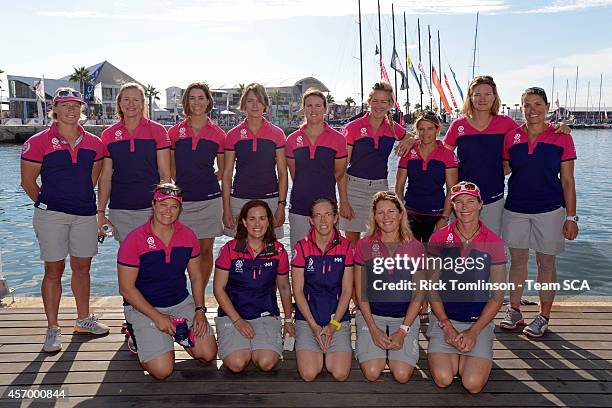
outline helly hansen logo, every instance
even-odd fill
[[[273,266],[273,262],[271,261],[267,262],[265,262],[264,265],[264,267],[271,267]]]
[[[335,257],[334,260],[334,262],[342,262],[342,257]]]

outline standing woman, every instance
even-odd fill
[[[457,165],[457,159],[453,152],[446,148],[441,141],[436,140],[441,128],[440,122],[436,114],[432,112],[427,112],[418,117],[414,125],[418,140],[400,160],[398,164],[395,192],[404,203],[406,208],[411,229],[415,238],[420,241],[426,243],[433,232],[448,225],[451,212],[450,188],[457,183],[458,174]],[[403,193],[407,180],[409,185]]]
[[[297,130],[288,137],[286,145],[287,164],[293,181],[290,202],[289,218],[291,243],[292,249],[303,238],[307,235],[311,225],[311,204],[315,199],[323,197],[335,201],[336,193],[336,184],[345,174],[347,162],[346,142],[343,136],[327,124],[324,119],[327,112],[327,102],[324,94],[319,89],[310,88],[303,94],[301,103],[305,118],[305,123]]]
[[[483,205],[478,186],[470,182],[461,182],[451,188],[451,198],[456,221],[432,234],[428,247],[431,257],[429,265],[444,265],[445,270],[440,267],[432,272],[431,281],[435,284],[440,283],[448,289],[440,292],[430,291],[429,295],[431,308],[428,331],[428,362],[433,380],[440,387],[449,387],[457,373],[461,378],[462,384],[471,394],[479,393],[487,383],[492,366],[494,329],[493,321],[503,302],[503,290],[486,290],[486,285],[496,286],[506,282],[506,276],[504,242],[478,218]],[[452,280],[468,289],[452,290]],[[474,290],[469,288],[485,286],[484,290]]]
[[[401,383],[409,381],[419,356],[418,337],[420,323],[417,317],[421,307],[421,290],[389,290],[384,288],[389,286],[398,287],[408,281],[412,281],[419,288],[418,280],[424,267],[415,268],[413,264],[389,268],[385,266],[389,258],[406,257],[425,260],[425,247],[413,237],[408,224],[406,211],[398,197],[393,192],[379,192],[374,195],[371,207],[368,233],[357,244],[354,257],[355,289],[359,307],[356,317],[357,338],[356,343],[356,357],[367,380],[376,381],[387,364],[395,380]]]
[[[291,266],[292,286],[297,308],[295,319],[297,365],[300,376],[306,381],[313,381],[322,370],[324,362],[327,370],[338,381],[344,381],[350,373],[352,353],[350,319],[348,307],[353,287],[353,248],[349,241],[340,234],[335,225],[338,220],[338,209],[335,200],[327,198],[318,198],[310,205],[310,222],[312,227],[307,237],[299,241],[294,249]]]
[[[163,126],[146,118],[147,108],[144,90],[140,84],[128,83],[122,86],[117,97],[117,111],[120,121],[101,132],[105,157],[98,185],[98,225],[101,234],[103,224],[113,225],[115,239],[121,243],[129,232],[145,223],[151,215],[151,204],[155,187],[161,181],[169,181],[171,176],[170,140]],[[109,213],[107,218],[106,207],[110,197]]]
[[[75,333],[107,334],[109,330],[107,326],[98,322],[95,316],[89,314],[90,280],[90,269],[92,257],[97,254],[96,208],[94,188],[100,174],[103,156],[103,146],[99,138],[83,129],[78,120],[84,119],[82,112],[84,103],[80,93],[70,88],[58,88],[53,99],[50,115],[53,122],[49,128],[31,137],[24,143],[21,158],[21,185],[35,205],[33,223],[40,248],[40,256],[44,263],[44,274],[41,291],[48,327],[43,350],[47,352],[55,352],[62,349],[61,332],[58,321],[58,313],[62,289],[61,280],[65,267],[65,258],[70,253],[71,285],[77,308],[77,318],[74,328]],[[36,183],[40,174],[41,184]]]
[[[392,106],[393,87],[383,80],[374,84],[368,98],[370,112],[346,125],[343,132],[347,143],[348,159],[348,168],[346,174],[340,181],[338,185],[340,200],[340,221],[341,229],[345,231],[347,238],[354,244],[359,240],[361,232],[365,232],[371,205],[372,197],[376,192],[388,190],[388,160],[395,142],[404,138],[406,132],[400,125],[392,121],[389,112]]]
[[[535,250],[537,263],[537,281],[541,283],[556,283],[556,256],[564,251],[565,239],[574,240],[578,234],[578,217],[576,213],[576,195],[574,175],[574,163],[576,153],[572,137],[568,134],[553,132],[545,120],[550,106],[543,88],[531,87],[524,91],[521,100],[525,124],[507,133],[504,140],[504,165],[507,171],[512,173],[508,183],[508,194],[504,212],[503,235],[510,249],[511,261],[509,281],[515,284],[516,290],[510,291],[510,306],[500,327],[510,329],[524,323],[520,308],[520,301],[528,271],[529,249]],[[547,331],[552,306],[555,294],[555,290],[540,290],[539,294],[540,300],[540,312],[523,331],[527,336],[540,337]]]
[[[223,234],[222,220],[222,207],[221,190],[214,166],[215,158],[219,171],[219,175],[223,173],[225,135],[224,131],[210,120],[208,114],[213,108],[213,100],[208,84],[201,82],[197,82],[189,85],[183,94],[182,105],[186,119],[171,128],[168,133],[172,144],[172,163],[173,177],[183,190],[183,208],[180,216],[181,222],[194,231],[199,241],[202,272],[205,287],[207,286],[212,271],[214,238]]]
[[[216,323],[219,346],[219,357],[230,371],[235,372],[243,371],[251,361],[261,370],[268,371],[273,369],[282,355],[282,346],[280,314],[277,302],[277,288],[280,293],[284,314],[284,331],[295,337],[295,329],[292,322],[292,305],[288,256],[282,244],[277,240],[272,226],[273,216],[268,204],[261,200],[251,200],[244,205],[239,214],[236,237],[223,246],[216,261],[213,285],[214,294],[219,305]]]
[[[282,130],[264,118],[269,105],[269,98],[264,87],[256,82],[246,86],[240,100],[240,109],[247,114],[245,120],[229,131],[226,140],[224,158],[224,167],[222,183],[223,205],[223,221],[226,236],[234,236],[239,213],[246,202],[255,199],[264,200],[274,211],[274,218],[271,222],[277,238],[282,238],[288,185],[288,180],[285,153],[286,136]],[[234,166],[236,166],[236,174],[233,178]]]
[[[184,318],[193,334],[191,346],[184,346],[188,354],[206,364],[215,358],[217,349],[213,330],[207,321],[204,294],[204,283],[201,274],[198,240],[193,232],[178,221],[182,203],[182,191],[173,183],[161,183],[155,189],[152,204],[153,214],[146,223],[129,233],[120,246],[117,258],[119,289],[124,299],[124,312],[132,340],[137,344],[139,361],[144,369],[156,379],[163,380],[173,372],[175,359],[174,346],[176,329],[173,319]],[[185,270],[188,272],[193,296],[188,293]]]

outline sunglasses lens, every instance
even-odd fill
[[[162,194],[175,196],[179,196],[182,194],[182,190],[169,188],[161,188],[163,189],[158,189],[157,191],[162,193]]]

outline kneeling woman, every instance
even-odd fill
[[[425,259],[425,247],[413,237],[409,227],[405,209],[397,195],[391,192],[379,192],[374,195],[367,235],[358,242],[354,257],[355,287],[360,310],[356,316],[357,337],[356,356],[360,363],[362,371],[369,381],[377,380],[387,363],[396,382],[404,383],[409,380],[419,357],[418,341],[419,323],[418,314],[422,304],[420,291],[402,290],[388,290],[410,281],[415,282],[422,274],[414,268],[412,263],[391,268],[383,267],[383,260],[410,257],[414,259]]]
[[[431,374],[438,387],[449,387],[455,375],[459,375],[465,388],[471,393],[479,393],[486,384],[492,367],[494,318],[502,305],[503,291],[487,289],[505,282],[506,261],[503,241],[478,218],[483,205],[479,188],[472,182],[462,182],[451,187],[451,199],[456,218],[455,222],[433,233],[429,242],[430,255],[442,261],[437,263],[430,259],[429,265],[444,265],[444,269],[433,270],[431,278],[435,281],[440,280],[446,285],[446,291],[430,292],[431,309],[430,322],[427,334],[429,338],[428,359]],[[459,287],[453,289],[451,280]]]
[[[276,287],[279,290],[285,317],[284,322],[284,330],[294,337],[296,331],[291,321],[292,311],[291,290],[289,282],[289,267],[288,256],[282,244],[276,240],[273,224],[274,218],[269,206],[263,200],[251,200],[242,207],[238,220],[236,237],[223,246],[216,261],[213,285],[214,293],[219,305],[218,316],[215,320],[218,334],[219,346],[219,357],[230,371],[237,372],[244,370],[251,360],[261,370],[268,371],[274,368],[282,354],[282,347],[280,314],[277,302]]]
[[[305,381],[313,381],[322,370],[324,361],[327,370],[337,381],[344,381],[350,373],[352,355],[350,321],[348,306],[351,297],[353,285],[353,248],[349,241],[341,235],[335,226],[338,220],[338,208],[336,202],[328,198],[319,198],[311,204],[309,220],[312,226],[306,238],[300,240],[295,247],[292,260],[292,286],[298,310],[296,312],[296,349],[298,372]]]
[[[128,234],[121,244],[117,257],[119,289],[124,299],[124,311],[130,332],[138,347],[138,357],[144,369],[156,379],[163,380],[172,373],[174,366],[174,336],[176,331],[172,318],[186,318],[194,334],[194,346],[184,348],[191,356],[203,362],[209,362],[215,358],[217,349],[213,331],[206,318],[204,303],[204,284],[201,274],[199,243],[194,233],[178,221],[182,203],[182,192],[175,184],[163,183],[155,189],[152,203],[153,215],[145,224]],[[189,274],[193,296],[187,291],[185,269]]]

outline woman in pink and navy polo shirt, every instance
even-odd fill
[[[153,191],[159,181],[170,181],[170,140],[163,126],[146,118],[147,108],[144,90],[140,84],[128,83],[122,86],[117,97],[117,111],[120,121],[101,132],[105,157],[98,185],[98,222],[99,228],[108,223],[114,227],[114,238],[121,242],[130,231],[145,223],[150,216]],[[110,197],[109,213],[107,218],[106,207]]]
[[[416,239],[422,242],[427,242],[434,231],[448,225],[451,211],[450,188],[457,183],[457,159],[453,152],[443,146],[442,142],[436,140],[441,128],[440,122],[436,114],[432,112],[425,112],[415,121],[414,128],[417,134],[418,140],[400,160],[398,166],[395,191],[398,196],[404,203],[407,211],[411,229]],[[404,193],[407,180],[408,185]],[[446,193],[443,191],[446,185]]]
[[[174,345],[176,330],[174,319],[185,318],[191,331],[193,347],[184,346],[186,351],[194,358],[206,363],[215,358],[217,350],[213,329],[207,322],[204,294],[204,283],[201,272],[198,240],[193,232],[178,221],[182,203],[182,191],[173,183],[162,183],[155,188],[152,204],[153,214],[145,224],[130,232],[120,245],[117,258],[119,289],[124,299],[124,311],[131,339],[137,347],[138,358],[142,366],[150,375],[159,380],[167,378],[173,371],[175,358]],[[188,293],[185,270],[189,276],[193,297]]]
[[[508,194],[505,206],[503,225],[503,236],[509,246],[511,256],[510,281],[516,285],[510,296],[510,305],[505,318],[500,324],[501,328],[512,329],[524,323],[520,308],[520,301],[528,271],[529,249],[536,251],[538,283],[556,283],[556,256],[564,251],[565,239],[572,240],[578,236],[578,217],[576,213],[576,194],[574,176],[574,163],[576,153],[572,138],[569,134],[555,133],[547,124],[545,119],[550,106],[543,88],[533,87],[524,91],[521,100],[525,123],[505,135],[503,157],[506,170],[512,173],[508,183]],[[547,331],[555,290],[540,290],[540,312],[523,331],[527,336],[540,337]]]
[[[50,116],[53,121],[49,128],[31,137],[24,143],[21,158],[21,186],[35,204],[33,224],[40,247],[40,255],[44,263],[44,274],[41,291],[48,323],[48,330],[43,348],[47,353],[61,350],[61,333],[58,321],[58,312],[62,289],[61,280],[65,267],[65,258],[69,253],[72,272],[71,284],[77,307],[77,320],[73,331],[97,334],[107,334],[109,329],[89,313],[90,271],[92,257],[97,253],[96,208],[94,188],[102,168],[103,147],[99,138],[85,131],[79,124],[79,120],[84,118],[81,111],[84,103],[79,92],[69,88],[59,88],[54,95]],[[36,183],[40,174],[41,184]]]
[[[182,105],[186,119],[171,128],[168,133],[172,144],[172,175],[183,191],[183,207],[180,217],[181,222],[194,231],[200,243],[201,264],[205,285],[207,285],[212,271],[213,257],[212,249],[215,237],[222,235],[222,206],[221,191],[214,165],[216,160],[220,175],[223,171],[225,135],[224,131],[210,120],[208,114],[213,108],[212,95],[207,83],[197,82],[189,85],[183,94]]]
[[[287,168],[285,154],[285,146],[286,136],[282,130],[264,118],[269,105],[269,98],[264,87],[256,82],[246,86],[240,100],[240,109],[247,114],[245,120],[229,131],[226,140],[224,158],[224,167],[222,183],[223,205],[223,221],[226,236],[235,236],[237,218],[244,204],[253,199],[264,200],[274,212],[272,227],[276,229],[276,238],[282,238],[288,185]],[[234,176],[234,165],[236,169]]]
[[[310,222],[312,226],[308,236],[298,242],[294,249],[292,260],[292,285],[297,309],[295,317],[296,323],[296,351],[298,372],[305,381],[313,381],[322,370],[324,363],[327,370],[338,381],[344,381],[350,373],[352,353],[350,315],[348,309],[353,287],[353,248],[349,241],[335,228],[338,218],[338,208],[335,200],[327,198],[318,198],[310,205]]]
[[[388,160],[396,140],[402,140],[406,133],[403,127],[389,119],[388,114],[392,106],[393,89],[389,83],[381,81],[374,84],[368,98],[370,112],[346,125],[343,132],[347,143],[348,159],[348,168],[345,177],[341,179],[338,185],[340,204],[340,228],[346,232],[346,237],[354,244],[359,240],[361,232],[365,232],[368,219],[372,197],[376,192],[388,190]]]
[[[236,237],[223,246],[216,261],[213,285],[215,297],[219,303],[218,316],[215,320],[219,346],[219,357],[230,371],[235,372],[243,371],[251,361],[261,370],[268,371],[273,369],[282,355],[281,318],[277,302],[277,288],[280,295],[284,313],[284,331],[295,337],[295,330],[291,318],[292,314],[291,289],[289,282],[289,264],[287,252],[275,236],[272,211],[264,200],[251,200],[244,205],[239,214]]]
[[[305,122],[300,128],[288,137],[286,145],[287,164],[293,180],[290,202],[289,217],[291,244],[294,248],[298,241],[306,236],[310,228],[309,220],[311,204],[315,199],[323,197],[335,200],[336,196],[336,182],[344,176],[346,170],[347,158],[346,141],[340,133],[330,127],[325,121],[327,102],[324,94],[319,89],[311,88],[302,95],[302,108],[304,112]]]

